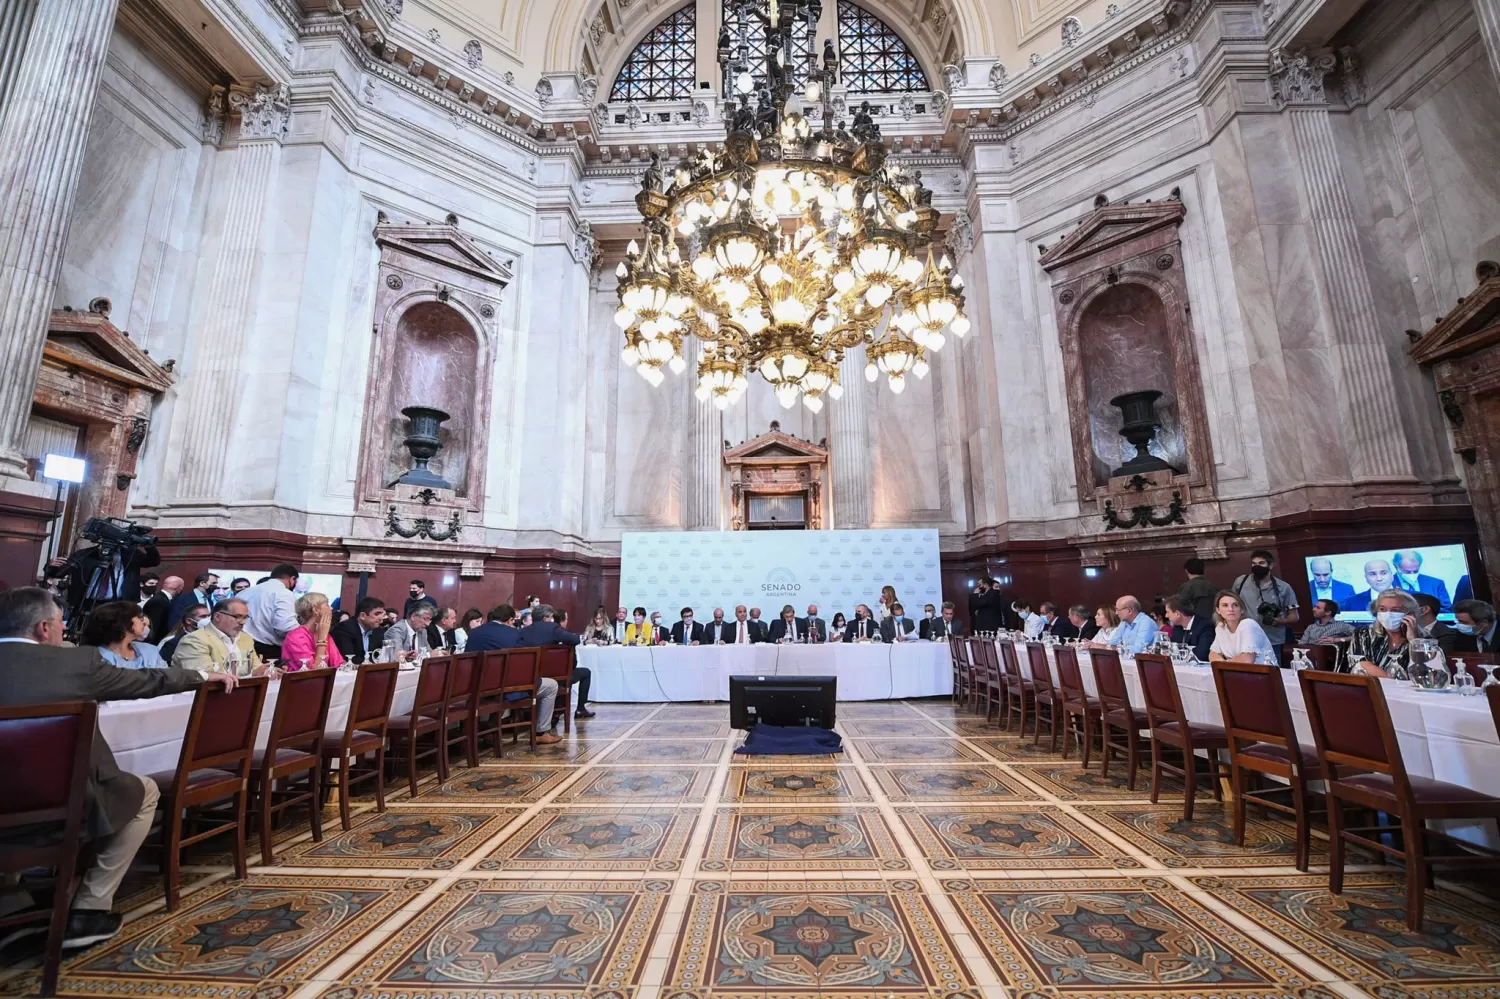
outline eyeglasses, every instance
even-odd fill
[[[240,622],[244,622],[248,618],[248,614],[234,614],[227,611],[215,611],[216,614],[225,616],[233,620]]]

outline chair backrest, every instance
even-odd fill
[[[552,643],[540,647],[540,676],[558,680],[560,688],[566,683],[571,683],[575,654],[574,647],[566,644]]]
[[[1022,676],[1017,656],[1015,642],[1004,640],[997,643],[999,647],[1001,667],[1006,677],[1020,681]]]
[[[975,671],[982,677],[984,672],[984,651],[983,646],[989,641],[976,635],[965,639],[954,639],[960,641],[966,642],[966,651],[969,662]]]
[[[476,688],[476,695],[479,700],[486,700],[500,696],[503,692],[503,674],[509,650],[490,650],[480,653],[481,657]]]
[[[1484,689],[1498,736],[1500,736],[1500,683]]]
[[[1083,702],[1086,697],[1086,690],[1084,686],[1080,667],[1078,662],[1076,648],[1066,645],[1054,646],[1054,655],[1060,687],[1066,700]]]
[[[346,747],[357,731],[369,732],[383,738],[386,732],[399,676],[399,665],[394,662],[384,663],[366,663],[358,669],[343,741]]]
[[[1294,648],[1303,650],[1314,668],[1320,670],[1335,671],[1340,650],[1337,645],[1313,644],[1311,645],[1298,645]]]
[[[453,672],[453,656],[431,656],[421,663],[411,716],[413,721],[422,716],[441,719],[445,716]]]
[[[1289,674],[1279,668],[1265,664],[1222,661],[1213,663],[1213,673],[1231,756],[1237,755],[1243,748],[1256,743],[1268,743],[1285,748],[1300,770],[1308,762],[1302,758],[1286,695],[1284,678]]]
[[[1047,658],[1045,646],[1039,642],[1026,642],[1026,649],[1030,666],[1031,677],[1037,691],[1041,693],[1050,693],[1053,688],[1050,665]]]
[[[1142,688],[1145,710],[1150,727],[1177,722],[1181,731],[1186,735],[1188,724],[1182,704],[1174,669],[1171,660],[1165,656],[1147,653],[1137,653],[1134,660]]]
[[[188,776],[195,770],[209,768],[230,770],[239,769],[243,778],[248,778],[263,706],[269,681],[262,677],[238,680],[234,690],[226,692],[216,685],[204,684],[198,688],[190,714],[177,769],[177,786],[180,790],[188,788]]]
[[[1322,671],[1302,671],[1298,676],[1315,741],[1325,774],[1338,778],[1341,768],[1391,775],[1398,795],[1403,801],[1409,797],[1406,774],[1384,693],[1378,678],[1353,674],[1326,673]]]
[[[961,669],[969,664],[969,656],[968,647],[963,637],[949,636],[948,641],[950,652],[950,657],[956,669]]]
[[[1128,713],[1132,710],[1118,651],[1114,649],[1092,649],[1090,653],[1090,661],[1095,672],[1096,686],[1102,709],[1107,712],[1122,710]]]
[[[541,660],[541,649],[536,647],[509,650],[503,663],[501,691],[506,692],[513,692],[525,690],[533,690],[539,685]]]
[[[467,699],[472,703],[477,691],[480,678],[480,662],[483,652],[457,653],[452,656],[452,676],[450,684],[450,703]]]
[[[325,668],[284,673],[281,679],[264,757],[266,763],[274,763],[277,750],[284,748],[305,748],[310,752],[317,752],[323,736],[332,695],[338,673],[337,669]]]
[[[90,701],[0,707],[0,784],[0,829],[43,823],[64,823],[63,843],[76,842],[87,807],[87,782],[90,771],[91,750],[97,722],[97,705]]]

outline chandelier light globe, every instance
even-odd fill
[[[971,327],[970,320],[961,313],[950,322],[950,328],[955,335],[961,338],[965,336]]]
[[[815,414],[821,412],[824,404],[820,396],[816,394],[808,393],[804,393],[803,398],[803,404],[809,411]]]
[[[873,309],[881,309],[890,298],[893,292],[890,286],[882,282],[878,282],[870,285],[865,294],[866,300]]]
[[[864,370],[864,375],[867,382],[874,383],[877,379],[879,375],[879,368],[872,362],[867,364]]]
[[[930,367],[926,359],[918,358],[916,362],[912,365],[911,372],[921,379],[925,378],[930,371]]]
[[[836,401],[842,398],[844,390],[840,382],[835,379],[825,393],[828,397]]]
[[[905,381],[904,377],[892,375],[888,380],[889,387],[894,394],[900,394],[904,391],[905,385]]]
[[[659,367],[654,367],[643,365],[640,369],[646,379],[653,387],[658,386],[664,381],[664,376]]]
[[[674,354],[668,362],[668,366],[674,374],[680,374],[686,367],[686,361],[682,358],[680,354]]]
[[[637,319],[636,314],[628,308],[622,305],[615,313],[614,318],[617,325],[622,329],[627,329],[635,323]]]

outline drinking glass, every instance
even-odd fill
[[[1485,680],[1481,687],[1486,688],[1495,685],[1500,682],[1495,676],[1496,665],[1488,664],[1480,664],[1481,668],[1485,670],[1486,676]]]

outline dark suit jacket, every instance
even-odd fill
[[[801,618],[803,626],[807,629],[809,642],[822,643],[828,641],[828,626],[823,619],[816,617]]]
[[[49,569],[43,574],[48,578],[69,578],[67,598],[70,606],[76,608],[83,599],[96,567],[104,562],[95,547],[77,550],[68,559],[66,565],[55,570]],[[142,569],[158,566],[161,562],[160,552],[153,545],[129,550],[124,553],[120,589],[116,599],[138,601],[140,596],[139,576]],[[106,577],[110,570],[106,562]]]
[[[1393,580],[1393,586],[1414,593],[1424,593],[1436,597],[1440,603],[1440,612],[1449,612],[1452,604],[1444,581],[1440,578],[1418,573],[1416,590],[1409,589],[1398,575]]]
[[[896,637],[896,619],[892,617],[887,617],[880,622],[880,633],[883,640],[887,642],[893,642]],[[901,634],[910,635],[916,631],[915,622],[909,618],[903,618],[901,622],[903,626]]]
[[[168,616],[167,625],[168,630],[175,628],[177,624],[191,607],[203,602],[199,600],[200,592],[194,589],[186,591],[173,599]],[[209,596],[206,605],[212,610],[213,600]]]
[[[435,599],[427,593],[420,597],[408,597],[405,602],[403,608],[402,619],[404,620],[410,617],[412,612],[417,605],[424,603],[432,607],[435,612],[439,608]]]
[[[693,621],[690,632],[684,635],[684,622],[680,620],[671,626],[670,633],[672,643],[680,645],[689,645],[694,642],[703,643],[705,627],[701,622]]]
[[[1173,625],[1169,633],[1173,643],[1192,645],[1200,662],[1207,662],[1215,636],[1215,625],[1213,619],[1194,615],[1189,630]]]
[[[786,639],[788,634],[787,622],[779,616],[770,623],[767,640],[773,643]],[[794,632],[795,637],[800,641],[805,639],[807,629],[805,621],[801,618],[795,618],[796,622]]]
[[[580,644],[580,636],[560,627],[553,621],[536,621],[520,630],[520,647],[536,647],[558,643],[576,646]]]
[[[844,642],[853,642],[860,638],[878,639],[880,635],[879,625],[871,618],[849,618],[846,624],[844,635]]]
[[[365,662],[368,654],[380,650],[383,646],[385,627],[377,627],[370,632],[367,639],[362,632],[357,618],[352,617],[332,627],[330,637],[344,658],[357,664]]]
[[[940,640],[952,637],[962,637],[964,633],[963,623],[956,617],[950,622],[938,617],[930,621],[924,621],[923,624],[927,626],[925,637],[931,640]]]
[[[521,630],[498,622],[488,622],[469,633],[465,648],[466,652],[498,650],[517,648],[524,644],[521,639]]]
[[[0,644],[0,705],[9,706],[66,701],[98,701],[146,698],[194,689],[203,683],[201,673],[172,668],[131,670],[107,665],[95,649],[8,642]],[[140,780],[127,775],[120,769],[105,738],[95,730],[87,792],[89,808],[85,831],[90,838],[106,837],[124,826],[140,809],[145,791]]]
[[[1004,608],[999,591],[993,588],[982,594],[972,593],[969,598],[970,624],[974,632],[992,632],[999,631],[1003,625]]]
[[[168,623],[173,599],[163,592],[158,592],[145,602],[142,608],[142,612],[150,622],[150,640],[159,643],[165,639],[171,627]]]
[[[746,619],[751,631],[750,638],[751,642],[759,642],[763,643],[769,641],[769,631],[767,623],[764,620]]]
[[[703,626],[703,636],[701,640],[703,644],[714,644],[720,642],[728,644],[732,642],[736,633],[735,626],[736,622],[730,619],[719,622],[710,621]]]
[[[1059,614],[1055,620],[1044,626],[1043,634],[1049,634],[1060,639],[1076,638],[1078,634],[1078,630],[1066,616]]]
[[[1378,593],[1369,589],[1353,596],[1350,605],[1346,608],[1341,602],[1341,611],[1350,611],[1363,614],[1368,612]],[[1255,608],[1249,608],[1252,618],[1255,614]]]

